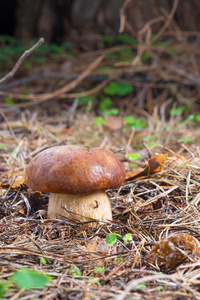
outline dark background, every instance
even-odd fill
[[[60,43],[69,39],[95,40],[100,34],[107,35],[117,34],[119,27],[119,12],[124,2],[123,0],[46,0],[0,0],[0,34],[12,35],[23,40],[28,45],[33,38],[43,36],[46,42],[53,42]],[[132,36],[137,35],[137,31],[141,29],[147,21],[164,14],[169,14],[174,2],[173,0],[130,0],[125,12],[126,13],[128,22],[124,31],[131,31]],[[180,0],[174,17],[175,25],[173,26],[178,26],[181,30],[200,31],[200,0]],[[155,32],[163,25],[163,21],[157,23],[152,27]]]

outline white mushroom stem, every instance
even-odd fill
[[[61,194],[53,193],[50,194],[48,210],[47,214],[49,218],[56,218],[60,219],[61,216],[71,218],[77,219],[82,222],[88,221],[92,220],[88,218],[96,219],[101,221],[105,221],[112,220],[112,214],[110,202],[105,192],[100,191],[95,193],[90,194],[78,195]],[[61,208],[65,206],[65,209]],[[75,214],[69,212],[71,212],[77,213]]]

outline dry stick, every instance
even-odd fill
[[[25,59],[27,57],[39,46],[44,42],[44,38],[40,38],[36,44],[34,45],[29,49],[24,52],[18,60],[14,67],[13,68],[7,75],[0,79],[0,83],[1,83],[14,76],[14,75],[22,63]]]
[[[125,0],[121,8],[120,9],[120,24],[119,33],[122,33],[124,30],[125,25],[126,21],[126,17],[125,10],[128,5],[128,4],[130,0]]]
[[[11,96],[19,99],[19,98],[29,100],[35,100],[35,103],[33,104],[37,104],[37,100],[40,104],[40,102],[44,102],[56,97],[61,97],[59,96],[73,89],[93,71],[101,62],[105,56],[104,54],[99,57],[86,68],[76,79],[67,84],[63,87],[59,89],[54,92],[50,93],[45,93],[33,95],[27,95],[25,96],[21,94],[16,94],[14,93],[10,94]],[[5,92],[1,91],[0,90],[0,95],[5,95]]]
[[[138,53],[137,55],[132,62],[125,62],[116,63],[115,66],[118,67],[128,65],[133,65],[135,66],[139,61],[142,55],[147,49],[150,43],[152,43],[156,41],[167,28],[169,25],[173,17],[177,7],[178,3],[179,0],[175,0],[173,6],[169,15],[168,16],[166,21],[163,26],[156,35],[152,39],[150,38],[151,32],[151,27],[150,27],[152,24],[162,20],[163,18],[164,17],[160,16],[146,23],[142,29],[140,30],[138,34],[140,36],[138,37],[140,40],[143,33],[147,32],[147,36],[146,39],[145,44],[140,43],[138,46]]]
[[[175,0],[172,8],[170,14],[169,14],[167,19],[165,23],[161,29],[159,31],[154,37],[155,38],[151,39],[151,43],[155,42],[163,33],[166,30],[170,23],[174,15],[177,8],[177,7],[179,0]]]

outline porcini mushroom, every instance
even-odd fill
[[[36,156],[32,160],[27,166],[25,174],[25,182],[28,187],[32,189],[50,193],[49,203],[47,212],[48,218],[61,217],[59,216],[75,218],[81,221],[89,221],[93,218],[101,221],[112,220],[111,204],[104,190],[120,187],[125,179],[126,173],[123,165],[116,155],[110,151],[99,147],[89,149],[78,146],[71,145],[69,146],[58,146],[50,148],[41,152]],[[70,212],[76,213],[71,214]]]

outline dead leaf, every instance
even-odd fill
[[[155,158],[156,158],[156,159],[159,163],[159,164],[158,168],[157,168],[151,172],[154,173],[155,173],[163,171],[164,167],[165,160],[167,159],[167,154],[156,154],[152,157]]]
[[[16,173],[18,174],[14,174],[13,173],[12,178],[6,180],[0,183],[0,187],[4,188],[5,189],[9,188],[13,180],[14,177],[15,179],[15,180],[11,187],[13,188],[17,188],[22,184],[24,183],[25,179],[25,175],[24,171],[20,172]]]
[[[15,180],[12,186],[12,188],[17,188],[25,182],[25,175],[24,170],[23,172],[19,172],[16,176]]]
[[[155,173],[162,171],[164,167],[163,165],[167,157],[167,155],[165,154],[155,154],[152,158],[148,159],[146,168],[142,171],[126,179],[125,181],[130,181],[138,179],[140,177],[148,176]]]
[[[123,119],[112,115],[109,116],[105,117],[104,116],[104,120],[103,125],[110,129],[111,130],[120,130],[122,128],[123,124]]]
[[[165,267],[167,271],[175,269],[178,266],[183,263],[190,262],[195,258],[200,258],[200,244],[198,240],[192,236],[184,233],[180,233],[172,235],[167,238],[162,240],[154,245],[152,249],[146,257],[147,263],[152,267],[157,269],[161,267]]]
[[[87,246],[79,246],[80,249],[81,247],[81,249],[93,252],[103,252],[101,253],[105,252],[108,253],[110,252],[110,248],[108,244],[107,244],[105,240],[102,239],[97,236],[93,238],[87,243]]]

